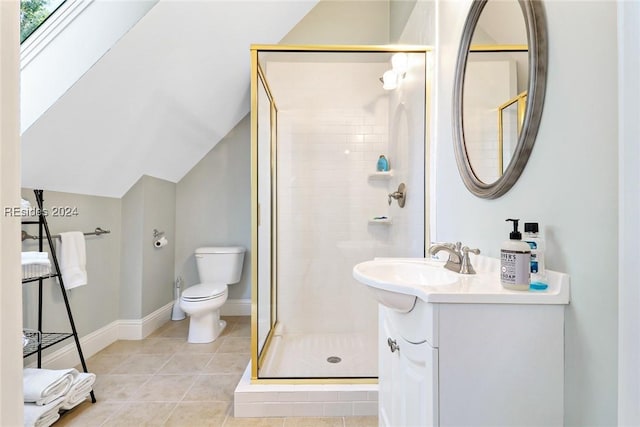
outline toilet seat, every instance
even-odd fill
[[[182,294],[181,298],[185,301],[204,301],[208,300],[213,299],[224,294],[227,290],[227,284],[223,283],[202,283],[190,287],[185,290]]]

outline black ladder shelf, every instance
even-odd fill
[[[45,238],[48,243],[50,253],[54,267],[54,273],[32,278],[23,279],[21,283],[38,282],[38,327],[37,332],[24,332],[30,342],[23,349],[23,358],[37,353],[37,367],[41,369],[42,359],[42,350],[43,350],[69,338],[73,336],[84,373],[88,372],[66,291],[61,274],[53,241],[46,218],[46,212],[44,208],[43,190],[36,189],[34,192],[38,208],[38,220],[24,220],[21,224],[38,224],[39,228],[38,238],[39,246],[39,252],[43,251]],[[64,301],[72,332],[70,333],[48,332],[42,332],[42,319],[43,281],[52,278],[57,278]],[[97,402],[93,390],[90,393],[92,403]]]

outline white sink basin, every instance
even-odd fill
[[[411,293],[399,292],[397,287],[421,287],[432,288],[449,287],[459,282],[459,275],[443,268],[442,265],[431,265],[423,262],[419,263],[395,260],[374,260],[360,263],[353,268],[353,275],[355,279],[368,286],[379,303],[400,312],[408,312],[413,308],[417,296]]]
[[[417,298],[429,303],[479,303],[518,304],[568,304],[570,299],[570,277],[565,274],[547,270],[548,289],[541,291],[514,291],[503,288],[500,281],[500,260],[479,255],[472,258],[477,275],[458,274],[444,268],[444,262],[421,258],[378,258],[358,264],[353,268],[353,277],[371,290],[378,302],[394,310],[405,313],[411,311],[415,304]]]

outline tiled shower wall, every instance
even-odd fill
[[[371,324],[376,320],[376,304],[363,286],[352,278],[352,268],[359,262],[392,253],[389,241],[391,226],[383,224],[370,224],[368,220],[377,216],[389,216],[389,207],[387,203],[388,181],[371,180],[368,176],[376,170],[376,163],[380,154],[388,155],[388,97],[380,97],[370,110],[360,109],[345,109],[288,111],[279,113],[278,166],[278,218],[279,228],[278,245],[280,262],[278,266],[278,317],[288,333],[321,333],[372,332]]]
[[[362,284],[353,279],[352,270],[357,263],[379,257],[422,256],[424,248],[425,168],[424,144],[425,116],[424,55],[414,53],[405,79],[395,91],[384,91],[378,78],[391,66],[387,62],[370,63],[296,64],[299,75],[304,74],[304,85],[297,87],[293,81],[285,88],[296,98],[308,84],[317,88],[303,108],[278,108],[277,178],[278,220],[278,320],[285,333],[367,333],[375,344],[376,329],[372,327],[377,317],[377,304]],[[407,185],[407,206],[400,210],[396,201],[388,205],[388,194],[396,190],[401,181]],[[375,175],[377,159],[382,153],[389,159],[392,176],[381,179]],[[372,222],[373,217],[388,216],[390,223]],[[329,84],[325,76],[332,76],[336,84]],[[278,72],[270,63],[270,72]],[[279,92],[280,100],[288,96]]]

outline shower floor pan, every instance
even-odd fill
[[[260,378],[356,378],[377,377],[377,347],[376,338],[362,334],[353,333],[333,334],[300,334],[287,333],[274,336],[260,371]]]
[[[349,383],[345,384],[329,384],[317,383],[319,378],[360,378],[377,376],[377,350],[375,342],[360,334],[284,334],[273,338],[266,358],[260,371],[260,378],[286,379],[291,378],[309,378],[315,384],[251,384],[251,362],[247,367],[234,393],[234,417],[330,416],[364,416],[377,414],[378,384]]]

